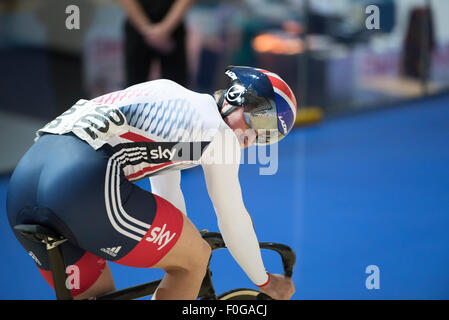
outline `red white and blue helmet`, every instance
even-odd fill
[[[262,69],[242,66],[227,66],[225,73],[230,79],[230,84],[228,88],[224,93],[224,97],[228,103],[234,107],[222,115],[225,116],[231,112],[237,107],[243,107],[245,118],[250,127],[259,133],[256,144],[262,145],[275,143],[283,138],[290,132],[294,125],[297,111],[297,104],[296,99],[292,91],[285,81],[283,81],[279,75]]]

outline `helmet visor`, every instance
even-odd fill
[[[257,137],[256,144],[260,145],[264,145],[273,143],[278,141],[284,137],[279,131],[277,125],[277,116],[274,114],[264,113],[266,114],[257,113],[255,114],[244,112],[245,119],[248,124],[251,128],[257,132]]]

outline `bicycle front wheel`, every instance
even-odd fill
[[[256,290],[243,288],[238,288],[240,289],[236,289],[228,291],[218,296],[218,300],[257,300],[257,296],[261,293],[260,292]]]

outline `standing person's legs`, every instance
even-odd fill
[[[148,46],[141,35],[127,22],[124,29],[124,48],[125,62],[126,82],[126,86],[130,86],[135,84],[144,82],[148,80],[149,71],[151,62],[151,54]]]
[[[188,78],[187,55],[186,40],[186,36],[184,28],[178,28],[173,35],[175,43],[175,47],[170,53],[161,55],[161,74],[162,78],[169,79],[176,82],[181,85],[188,86]]]

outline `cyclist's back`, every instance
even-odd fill
[[[131,181],[137,180],[163,170],[178,170],[198,165],[201,154],[217,133],[218,128],[226,126],[221,118],[214,100],[210,95],[195,93],[169,80],[156,80],[140,84],[96,98],[90,101],[81,100],[64,114],[39,131],[39,136],[45,132],[61,134],[71,132],[87,142],[95,149],[103,147],[110,156],[119,155],[125,175]]]

